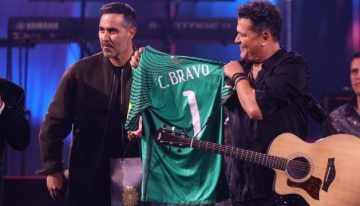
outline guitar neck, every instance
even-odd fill
[[[252,163],[260,165],[274,169],[282,170],[285,171],[288,160],[285,158],[269,155],[253,151],[243,149],[224,145],[214,143],[205,141],[191,139],[192,143],[190,145],[191,148],[195,148],[200,150],[209,152],[214,153],[222,154],[222,155],[238,159]]]

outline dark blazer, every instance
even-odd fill
[[[4,144],[6,143],[15,149],[20,151],[25,150],[29,143],[30,139],[30,128],[28,120],[25,118],[24,101],[25,97],[23,89],[15,84],[5,79],[0,78],[0,94],[1,98],[5,103],[5,107],[0,115],[0,205],[2,205],[3,197],[3,154]]]
[[[29,143],[30,137],[30,128],[28,120],[25,117],[25,108],[24,110],[25,99],[24,90],[20,87],[13,83],[5,79],[0,78],[0,94],[1,98],[5,103],[5,107],[0,116],[0,156],[2,160],[3,154],[3,147],[5,143],[9,144],[12,147],[17,150],[21,151],[25,149]]]
[[[37,173],[46,175],[63,171],[63,158],[62,149],[64,140],[72,130],[72,143],[69,162],[69,177],[70,181],[76,180],[76,182],[87,183],[93,181],[94,175],[99,173],[109,175],[109,158],[120,157],[132,157],[139,156],[139,149],[137,144],[128,142],[125,130],[123,129],[128,109],[130,95],[131,79],[131,67],[129,62],[121,68],[115,68],[111,63],[109,59],[104,57],[101,52],[92,56],[85,58],[74,64],[66,71],[62,78],[53,100],[50,105],[44,121],[40,129],[39,140],[40,150],[44,168]]]

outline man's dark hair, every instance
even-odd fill
[[[282,23],[280,9],[276,6],[267,1],[260,0],[262,1],[255,1],[247,3],[241,6],[237,9],[238,13],[238,18],[246,18],[252,21],[253,25],[253,30],[258,34],[265,30],[269,30],[273,36],[275,40],[279,41],[281,30],[281,21]]]
[[[136,27],[136,13],[134,9],[128,4],[120,2],[114,2],[106,4],[105,4],[101,7],[100,12],[100,17],[104,14],[123,14],[125,19],[132,27]]]
[[[360,58],[360,51],[355,52],[352,56],[351,61],[355,59],[356,58]]]

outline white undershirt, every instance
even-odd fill
[[[3,104],[1,108],[0,109],[0,116],[5,107],[5,102],[3,102]]]

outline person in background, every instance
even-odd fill
[[[16,150],[21,151],[25,150],[29,144],[30,140],[30,126],[28,120],[26,119],[25,106],[25,96],[24,91],[22,88],[10,81],[2,78],[0,78],[0,206],[4,205],[3,204],[3,182],[4,168],[3,153],[4,147],[6,143]]]
[[[225,105],[228,109],[228,125],[231,136],[230,145],[236,147],[258,152],[265,153],[273,140],[279,135],[286,132],[292,133],[304,140],[307,136],[307,127],[309,112],[307,96],[309,92],[308,85],[309,76],[307,64],[304,58],[296,53],[287,51],[281,47],[279,42],[281,30],[281,18],[280,9],[268,1],[259,0],[246,3],[238,8],[238,14],[237,35],[234,42],[240,46],[240,61],[232,61],[225,66],[224,73],[232,82],[236,91]],[[228,179],[232,206],[282,206],[289,205],[293,206],[306,205],[305,199],[297,195],[287,195],[281,196],[276,194],[273,189],[274,181],[274,170],[251,163],[230,158],[227,162]]]
[[[127,139],[127,135],[123,128],[128,110],[132,73],[129,61],[134,51],[134,47],[132,42],[137,30],[135,10],[129,4],[118,2],[102,5],[101,10],[98,34],[102,51],[92,56],[82,59],[71,66],[64,74],[41,127],[39,138],[41,155],[43,163],[43,169],[37,173],[47,175],[47,187],[51,196],[56,200],[62,198],[62,192],[64,185],[62,150],[64,140],[72,130],[72,145],[70,153],[66,206],[111,206],[110,177],[110,159],[115,158],[139,156],[139,149],[137,144],[132,143]]]
[[[330,117],[332,121],[332,125],[334,126],[338,133],[342,133],[349,134],[360,137],[360,50],[359,52],[354,53],[351,60],[350,69],[350,77],[352,88],[354,92],[353,98],[348,102],[340,106],[330,113]]]

